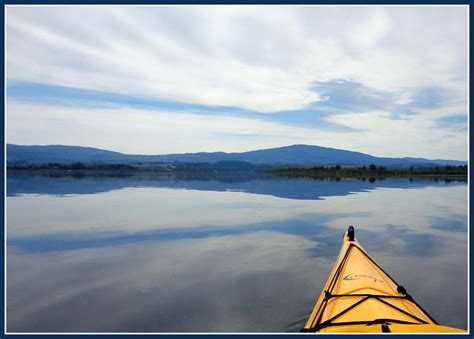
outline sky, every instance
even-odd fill
[[[242,6],[15,6],[7,5],[6,10],[7,125],[5,138],[9,144],[55,144],[88,146],[135,154],[150,154],[219,151],[236,152],[298,144],[307,144],[358,151],[378,156],[401,157],[405,156],[467,160],[468,126],[468,6]]]

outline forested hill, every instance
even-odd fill
[[[186,153],[180,154],[148,155],[125,154],[117,152],[88,147],[55,145],[41,146],[36,145],[30,146],[7,144],[7,164],[27,163],[31,164],[56,163],[60,164],[78,162],[86,163],[121,164],[128,164],[162,162],[213,163],[227,161],[247,162],[253,164],[310,166],[325,165],[360,166],[374,164],[378,166],[397,167],[422,166],[442,166],[449,165],[453,166],[464,165],[465,161],[416,158],[407,157],[401,158],[393,158],[377,157],[358,152],[308,145],[295,145],[237,153],[215,152]]]

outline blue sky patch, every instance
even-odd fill
[[[377,90],[366,86],[360,83],[356,82],[339,79],[326,82],[316,82],[313,87],[314,91],[320,94],[325,100],[317,102],[313,106],[317,108],[322,107],[350,112],[364,112],[374,110],[385,110],[390,103],[394,100],[394,95],[390,93]]]
[[[452,127],[457,127],[462,130],[467,129],[467,124],[468,120],[467,118],[467,114],[458,114],[456,115],[451,115],[438,118],[434,120],[435,124],[435,127],[441,128]]]

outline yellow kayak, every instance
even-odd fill
[[[415,333],[419,332],[430,333],[455,332],[467,332],[463,330],[439,325],[407,292],[404,287],[399,285],[369,256],[356,239],[354,233],[354,229],[351,225],[344,235],[342,249],[326,284],[302,332],[347,333],[372,332],[404,332]]]

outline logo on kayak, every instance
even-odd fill
[[[372,280],[375,282],[382,282],[384,281],[372,275],[360,274],[349,274],[345,276],[344,275],[343,280],[356,280],[362,278],[367,278]]]

